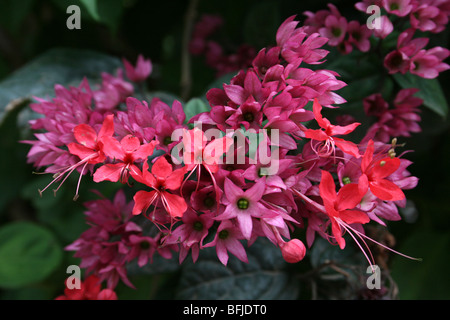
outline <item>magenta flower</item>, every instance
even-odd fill
[[[347,31],[347,19],[341,16],[329,15],[325,20],[324,27],[319,30],[320,34],[324,37],[329,39],[328,44],[331,46],[336,46],[343,41]]]
[[[204,247],[215,247],[217,255],[222,264],[227,265],[228,260],[229,258],[228,251],[238,258],[241,261],[247,263],[248,261],[247,255],[244,247],[240,240],[243,240],[244,238],[240,230],[229,220],[226,220],[221,222],[218,228],[214,239],[210,242],[204,245]]]
[[[348,42],[362,52],[367,52],[370,48],[370,41],[369,39],[372,34],[372,32],[368,29],[366,25],[361,25],[358,21],[354,20],[348,23],[347,30],[349,37]]]
[[[290,63],[300,59],[305,63],[312,64],[317,64],[328,54],[327,50],[320,48],[328,42],[327,38],[323,37],[318,33],[307,34],[307,28],[297,28],[298,21],[294,21],[295,16],[291,16],[283,22],[277,31],[276,38],[277,44],[281,49],[281,54],[283,58]]]
[[[450,69],[450,65],[442,61],[450,56],[450,50],[442,47],[435,47],[428,50],[420,50],[416,55],[411,58],[411,65],[410,72],[424,78],[429,79],[433,79],[439,76],[439,73]]]
[[[433,31],[437,26],[435,22],[434,23],[435,18],[439,15],[440,11],[438,8],[427,3],[418,3],[413,9],[410,15],[410,22],[412,27],[421,31],[427,32],[428,31]]]
[[[226,207],[223,213],[219,214],[215,219],[220,220],[237,219],[237,224],[245,239],[251,239],[253,225],[252,218],[258,218],[273,217],[275,214],[261,203],[260,201],[264,194],[265,188],[265,183],[264,179],[259,180],[251,187],[244,191],[227,178],[226,177],[224,187],[224,197],[225,195],[224,203]]]
[[[374,28],[373,33],[376,37],[383,39],[385,39],[388,35],[392,33],[394,27],[388,16],[383,15],[378,18],[379,28]]]
[[[134,68],[133,66],[129,61],[124,58],[122,60],[125,67],[125,71],[128,78],[129,79],[133,82],[140,83],[138,82],[143,82],[144,80],[148,78],[152,71],[152,64],[150,59],[146,59],[140,54],[137,59],[136,65]]]
[[[204,247],[203,242],[214,222],[213,217],[211,213],[200,214],[193,210],[187,210],[182,219],[183,224],[180,225],[167,236],[164,241],[165,244],[181,244],[179,258],[180,264],[186,257],[191,250],[193,262],[195,262],[198,258],[200,250]]]
[[[388,13],[396,15],[400,17],[404,17],[410,13],[413,8],[412,1],[410,0],[382,0],[382,3],[384,8]]]

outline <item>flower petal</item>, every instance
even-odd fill
[[[381,160],[374,164],[370,172],[370,178],[374,180],[382,179],[383,178],[387,177],[392,174],[399,168],[400,164],[400,159],[395,157],[396,158],[389,158],[389,157]]]
[[[355,208],[361,201],[363,195],[359,192],[359,188],[358,184],[352,183],[345,185],[339,190],[336,200],[336,204],[335,206],[338,211]]]
[[[336,188],[334,180],[331,174],[327,171],[322,170],[321,182],[320,183],[319,187],[320,195],[324,201],[333,202],[334,202],[337,197]]]
[[[84,146],[88,148],[95,149],[97,145],[97,134],[95,130],[90,126],[86,124],[78,124],[74,129],[74,136],[77,142]]]
[[[403,192],[397,185],[390,181],[385,179],[378,180],[369,182],[371,192],[377,197],[382,200],[389,201],[395,201],[402,200],[406,197]]]
[[[231,203],[235,203],[238,199],[238,197],[241,197],[244,193],[244,191],[234,184],[229,178],[225,178],[224,187],[225,195],[229,202]]]
[[[104,120],[101,128],[98,134],[98,137],[101,138],[107,136],[112,136],[114,133],[114,122],[113,120],[114,116],[112,113],[111,115],[107,115]]]
[[[139,148],[140,144],[140,139],[130,134],[129,134],[127,135],[121,139],[120,143],[124,152],[129,153],[136,151]]]
[[[171,217],[175,217],[178,218],[183,216],[183,214],[187,209],[187,205],[183,197],[167,192],[162,192],[161,195],[163,202],[165,208]]]
[[[107,164],[103,165],[96,170],[93,178],[95,182],[100,182],[106,180],[113,182],[115,182],[119,181],[121,173],[123,169],[123,163],[118,163],[114,164]]]
[[[357,145],[350,141],[346,141],[346,140],[334,137],[333,138],[333,139],[337,147],[345,153],[349,154],[355,157],[356,158],[360,158],[361,156],[358,149]]]
[[[266,188],[265,179],[266,178],[261,178],[250,188],[245,191],[244,193],[244,197],[252,202],[257,202],[261,199],[264,194]]]
[[[103,146],[102,144],[102,149],[105,154],[112,159],[117,159],[123,161],[125,156],[125,152],[122,148],[121,143],[114,138],[112,137],[106,136],[102,138]]]
[[[164,156],[160,156],[154,163],[151,169],[151,171],[155,177],[166,178],[173,172],[172,165],[168,162]]]
[[[143,191],[139,191],[134,195],[133,199],[135,204],[134,205],[132,212],[133,215],[137,215],[141,213],[141,212],[145,212],[152,203],[153,203],[157,196],[157,192],[155,191],[149,191],[151,192]]]
[[[166,179],[165,184],[166,189],[174,190],[178,189],[181,185],[184,178],[184,176],[186,172],[186,167],[182,167],[182,168],[174,170]]]

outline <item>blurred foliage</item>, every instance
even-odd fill
[[[139,53],[152,59],[154,70],[147,84],[151,91],[147,97],[156,95],[171,100],[181,95],[182,44],[188,1],[102,0],[0,0],[0,109],[1,113],[0,140],[2,174],[0,180],[0,299],[52,299],[62,292],[67,266],[79,262],[62,248],[72,242],[85,228],[82,202],[71,202],[74,188],[68,183],[55,198],[51,193],[40,198],[37,189],[48,181],[48,176],[32,175],[33,168],[26,164],[27,145],[19,144],[19,140],[30,137],[25,123],[34,116],[26,107],[32,95],[51,96],[54,82],[69,85],[78,84],[84,75],[95,82],[100,70],[113,72],[123,56],[133,62]],[[422,113],[422,132],[404,140],[407,149],[415,150],[407,156],[415,163],[410,167],[412,174],[421,178],[418,187],[407,192],[408,206],[402,210],[404,221],[388,223],[387,231],[396,238],[396,250],[424,259],[420,263],[390,254],[382,257],[391,272],[384,278],[389,292],[380,293],[404,299],[450,299],[446,267],[450,261],[450,210],[449,193],[450,123],[446,113],[446,103],[449,99],[449,72],[442,74],[438,80],[425,83],[416,78],[398,76],[395,82],[383,82],[371,57],[361,60],[354,56],[342,57],[331,51],[326,67],[338,71],[349,85],[340,92],[349,102],[342,109],[357,116],[362,116],[362,98],[378,90],[389,96],[399,87],[413,83],[422,88],[426,106]],[[361,257],[359,250],[349,245],[343,252],[318,239],[313,250],[308,253],[309,262],[293,265],[280,264],[279,251],[273,252],[257,243],[249,251],[250,262],[247,266],[231,256],[229,269],[220,265],[211,250],[206,250],[197,264],[188,261],[181,267],[174,260],[158,261],[148,270],[130,266],[130,276],[138,290],[119,285],[117,290],[121,299],[171,299],[198,298],[255,299],[336,298],[345,299],[370,298],[370,294],[361,289],[367,271],[355,267]],[[240,43],[248,43],[258,49],[274,43],[276,30],[283,20],[296,13],[301,22],[305,10],[316,11],[326,7],[327,1],[269,0],[228,1],[199,0],[196,18],[203,13],[220,14],[226,23],[220,33],[221,41],[231,53]],[[204,95],[207,89],[222,84],[215,76],[215,71],[205,66],[202,57],[191,57],[192,88],[184,103],[189,107],[186,112],[191,115],[206,108]],[[81,29],[68,30],[66,9],[71,3],[81,7]],[[358,18],[358,13],[353,7],[354,1],[333,1],[347,18]],[[448,47],[449,34],[448,30],[430,39],[430,43]],[[84,182],[84,192],[79,198],[86,199],[93,197],[88,182]],[[103,190],[106,196],[115,190]]]

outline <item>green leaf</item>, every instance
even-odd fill
[[[80,1],[86,8],[88,12],[93,19],[97,21],[101,21],[100,14],[99,16],[98,9],[98,1],[94,0],[80,0]]]
[[[257,299],[295,299],[298,295],[298,289],[297,282],[293,281],[288,273],[283,270],[285,263],[278,248],[265,239],[260,239],[250,247],[246,249],[249,262],[244,264],[231,254],[226,267],[218,259],[214,248],[208,248],[202,251],[199,260],[195,263],[186,264],[182,271],[179,287],[177,291],[177,299],[234,299],[238,300]]]
[[[121,66],[120,59],[107,55],[93,51],[87,50],[63,48],[56,48],[48,51],[39,56],[0,82],[0,126],[7,114],[15,109],[13,107],[24,104],[11,104],[12,101],[19,99],[30,99],[34,96],[44,97],[49,96],[54,96],[54,88],[55,84],[60,84],[66,86],[78,86],[85,76],[92,86],[95,82],[100,81],[102,72],[115,73],[116,69]],[[24,113],[19,116],[23,121],[37,117],[30,109],[25,109]]]
[[[443,117],[446,117],[448,113],[448,104],[438,79],[426,79],[410,73],[404,74],[400,74],[398,73],[393,75],[393,77],[398,84],[403,88],[416,88],[421,90],[414,95],[424,100],[423,105]]]
[[[0,287],[7,288],[17,288],[38,282],[44,279],[58,267],[62,259],[62,249],[53,234],[48,230],[41,226],[34,223],[24,221],[22,222],[12,222],[0,228]]]
[[[210,107],[200,98],[191,98],[185,105],[184,109],[186,116],[186,121],[188,121],[194,116],[200,113],[209,111]]]
[[[90,16],[96,21],[103,24],[107,25],[113,31],[117,30],[118,25],[120,22],[123,12],[123,0],[79,0],[87,10]]]

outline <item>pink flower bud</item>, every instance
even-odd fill
[[[292,239],[291,241],[285,242],[280,246],[283,258],[284,258],[286,262],[291,263],[296,263],[302,260],[304,257],[306,253],[306,248],[302,241],[298,239]]]

